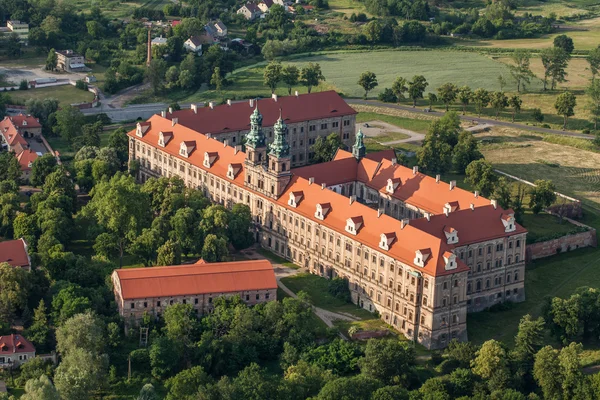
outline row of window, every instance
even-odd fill
[[[270,293],[268,292],[264,294],[264,299],[266,300],[270,299]],[[136,308],[136,303],[131,301],[130,306],[131,310]],[[199,299],[198,298],[194,298],[193,304],[196,305],[200,304],[199,303]],[[161,307],[163,303],[159,300],[157,301],[156,302],[156,307]],[[148,302],[144,300],[142,308],[148,308]],[[250,295],[246,294],[245,297],[245,301],[250,301]],[[208,299],[208,303],[211,304],[213,303],[213,299],[214,298],[210,297]],[[170,306],[174,304],[174,300],[172,299],[168,301]],[[188,303],[187,299],[183,299],[181,304],[188,304]],[[260,300],[260,294],[256,294],[255,297],[256,300]]]

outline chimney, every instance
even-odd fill
[[[413,169],[413,175],[416,175],[418,172],[418,166],[414,166]]]
[[[170,107],[169,106],[168,111],[171,115],[173,113],[173,109],[174,108]]]
[[[355,203],[356,199],[356,195],[353,195],[349,197],[349,203],[350,205],[353,204],[354,201]]]
[[[326,183],[322,183],[321,187],[322,189],[322,190],[326,188]]]
[[[278,98],[277,94],[273,93],[272,95],[272,99],[276,102],[277,102]]]
[[[212,109],[214,109],[215,104],[213,104],[215,103],[211,101],[210,103],[209,101],[209,107]]]
[[[197,115],[197,104],[191,104],[191,108],[195,115],[196,113]]]
[[[456,186],[456,181],[454,180],[452,180],[450,181],[449,190],[453,190]]]
[[[172,118],[172,126],[173,126],[178,123],[178,118]]]
[[[497,200],[493,199],[491,200],[490,201],[491,204],[494,208],[495,210],[497,207]]]
[[[161,111],[161,117],[166,118],[166,111],[162,110],[164,111]]]
[[[475,207],[473,203],[470,203],[470,209],[474,211]]]
[[[314,177],[309,177],[309,185],[313,184],[314,182]]]
[[[401,222],[401,229],[404,229],[405,226],[409,225],[409,219],[402,219]]]
[[[378,208],[378,219],[383,213],[384,215],[384,209],[380,208]]]
[[[231,106],[232,102],[231,103],[231,99],[228,99],[227,101],[227,105],[230,106]]]
[[[450,211],[448,207],[444,207],[443,212],[444,210],[444,214],[446,215],[447,218],[449,215],[449,211]]]
[[[226,139],[224,139],[223,142],[224,147],[227,147],[228,143],[228,140]]]
[[[211,138],[212,137],[210,133],[206,133],[205,135],[207,139],[207,140]]]
[[[428,212],[425,212],[424,215],[424,216],[427,220],[429,223],[431,216],[432,215]]]
[[[252,109],[254,106],[254,99],[249,99],[249,105]]]
[[[392,166],[393,165],[397,165],[397,158],[393,158],[391,161]]]
[[[436,183],[439,183],[440,181],[440,176],[438,173],[436,176]]]
[[[478,191],[474,191],[474,197],[477,198],[478,198],[479,192]]]
[[[299,92],[297,91],[295,91],[295,96],[298,97],[299,96]]]

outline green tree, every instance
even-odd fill
[[[178,82],[179,86],[184,89],[189,89],[193,87],[194,85],[194,77],[193,73],[188,70],[181,70],[179,75]]]
[[[417,161],[420,166],[428,171],[441,174],[451,169],[452,163],[452,155],[453,149],[458,140],[458,133],[460,130],[460,121],[458,115],[454,112],[449,112],[438,120],[432,122],[423,142],[423,146],[417,151]]]
[[[574,115],[574,109],[576,105],[576,98],[574,94],[570,92],[564,92],[559,95],[556,99],[554,106],[558,114],[564,117],[563,129],[566,129],[567,121],[569,117]]]
[[[264,80],[264,84],[270,89],[272,94],[275,93],[276,88],[278,84],[282,78],[282,66],[280,62],[276,61],[271,61],[265,68],[263,76]]]
[[[487,340],[477,352],[477,356],[472,362],[472,372],[486,381],[490,391],[505,389],[510,377],[510,373],[508,359],[505,348],[501,343],[494,340]]]
[[[484,159],[480,159],[471,162],[467,167],[465,171],[466,177],[465,182],[471,185],[484,196],[488,196],[493,191],[498,178],[494,172],[493,167],[489,162]]]
[[[473,93],[470,87],[468,86],[464,86],[459,89],[457,94],[459,100],[463,107],[463,115],[465,115],[467,106],[468,106],[470,102],[473,98]]]
[[[397,77],[393,83],[391,88],[398,101],[405,98],[405,94],[408,90],[408,83],[406,79],[402,77]]]
[[[84,116],[78,108],[70,106],[65,106],[60,109],[54,114],[56,122],[53,128],[53,132],[59,135],[69,143],[72,144],[75,138],[80,135],[82,127],[84,124]]]
[[[422,98],[427,86],[429,85],[424,76],[420,75],[415,75],[409,83],[408,81],[408,92],[409,96],[413,101],[413,107],[416,107],[416,103],[419,98]]]
[[[169,239],[168,241],[158,248],[157,261],[157,265],[162,266],[166,266],[177,265],[181,264],[181,249],[178,243]]]
[[[429,111],[431,111],[433,106],[438,100],[437,96],[435,93],[431,92],[428,93]]]
[[[170,378],[165,382],[165,386],[169,391],[165,400],[174,400],[197,399],[196,395],[199,387],[202,387],[213,382],[212,378],[204,370],[201,366],[196,366],[182,371]]]
[[[317,395],[323,386],[334,378],[334,376],[330,370],[326,370],[318,365],[309,363],[303,360],[300,360],[294,365],[289,366],[284,373],[284,378],[286,383],[291,386],[292,390],[291,391],[295,394],[295,398],[304,399]]]
[[[27,337],[31,342],[35,344],[37,351],[42,352],[46,350],[49,341],[50,329],[47,316],[47,311],[44,300],[41,299],[38,306],[34,311],[33,321],[31,325],[27,330]]]
[[[129,253],[138,257],[145,266],[153,265],[157,259],[159,246],[164,243],[164,240],[157,229],[153,228],[144,228],[141,233],[141,234],[134,238],[128,248]],[[112,246],[111,248],[118,250],[118,246]]]
[[[47,176],[54,172],[57,166],[56,158],[50,153],[46,153],[41,157],[37,158],[33,163],[30,178],[30,183],[35,186],[39,187],[42,186],[45,181]]]
[[[320,136],[316,139],[315,143],[311,148],[313,153],[313,157],[312,162],[317,163],[327,162],[332,160],[334,156],[338,149],[343,147],[343,143],[341,138],[338,133],[332,133],[325,138]]]
[[[319,85],[321,81],[325,81],[326,80],[322,73],[320,65],[317,63],[310,63],[301,69],[300,78],[303,85],[307,87],[308,93],[311,93],[312,88]]]
[[[54,71],[56,69],[57,65],[57,56],[56,52],[54,48],[53,48],[49,50],[46,61],[46,67],[45,65],[46,70]]]
[[[437,88],[438,98],[444,103],[447,111],[449,110],[449,105],[455,101],[457,97],[458,93],[458,88],[452,83],[446,83]]]
[[[446,386],[446,382],[439,377],[433,377],[426,380],[422,386],[420,387],[418,391],[422,398],[440,400],[449,400],[451,399],[450,395]]]
[[[493,108],[494,108],[496,112],[495,116],[497,120],[498,119],[499,113],[505,109],[508,105],[508,99],[506,95],[502,92],[492,92],[490,98],[490,102]]]
[[[505,79],[504,75],[500,74],[497,78],[499,86],[500,86],[500,91],[504,91],[503,90],[507,83],[506,79]]]
[[[557,82],[564,82],[567,74],[566,71],[569,59],[569,54],[565,52],[562,48],[555,47],[542,50],[541,54],[541,58],[544,69],[544,77],[543,81],[545,90],[547,89],[548,79],[550,79],[551,89],[554,90]]]
[[[150,383],[148,383],[143,386],[137,399],[138,400],[159,400],[159,397],[155,390],[154,386]]]
[[[128,158],[128,150],[129,142],[126,129],[122,127],[110,133],[108,141],[108,146],[112,148],[116,151],[118,159],[120,160],[122,166],[127,162]]]
[[[512,202],[512,190],[511,186],[508,181],[505,177],[500,177],[496,183],[493,193],[493,198],[497,199],[499,205],[504,209],[510,209]]]
[[[19,58],[22,53],[22,44],[17,33],[13,33],[4,41],[5,51],[7,55],[13,58]]]
[[[178,370],[183,354],[183,346],[181,343],[171,341],[167,336],[159,336],[157,339],[153,340],[149,350],[152,375],[157,379],[164,379],[169,376],[171,376]]]
[[[478,147],[478,143],[474,136],[470,132],[462,131],[458,137],[458,142],[453,150],[452,163],[455,171],[462,174],[464,173],[468,165],[473,161],[484,158]]]
[[[325,384],[316,398],[318,400],[348,400],[352,399],[357,400],[368,400],[371,398],[371,394],[382,386],[381,382],[373,378],[360,374],[352,377],[342,377],[331,381]]]
[[[488,91],[482,88],[479,88],[474,91],[473,96],[473,101],[476,107],[476,110],[478,114],[478,117],[480,117],[483,109],[486,108],[490,101],[490,95]]]
[[[162,89],[163,84],[167,67],[166,62],[161,58],[155,58],[151,60],[149,67],[148,66],[145,74],[154,94],[158,94]]]
[[[0,182],[7,181],[18,182],[21,175],[21,170],[19,162],[17,158],[13,153],[4,151],[0,153]],[[43,183],[43,179],[39,184]]]
[[[223,80],[221,74],[220,67],[215,67],[212,75],[210,83],[214,86],[217,93],[221,93],[222,83]]]
[[[522,101],[520,97],[516,95],[512,96],[508,99],[508,106],[511,107],[512,111],[512,122],[516,121],[515,120],[515,115],[519,113],[520,113],[521,109]]]
[[[363,98],[366,99],[368,95],[368,92],[375,88],[378,84],[377,78],[375,73],[368,71],[364,71],[360,76],[358,81],[358,85],[362,87],[365,91]]]
[[[167,307],[164,314],[164,319],[165,325],[164,330],[167,337],[172,341],[182,343],[184,346],[189,347],[195,343],[199,332],[199,322],[192,304],[174,304]]]
[[[56,331],[57,350],[61,355],[65,355],[76,349],[82,349],[92,354],[100,354],[104,351],[105,337],[105,326],[101,319],[90,311],[75,315],[62,323]]]
[[[537,180],[534,182],[535,186],[530,190],[530,201],[529,205],[534,213],[537,214],[545,208],[546,208],[553,204],[556,200],[556,188],[552,181],[548,180]]]
[[[100,136],[103,132],[103,125],[101,121],[97,121],[96,123],[83,125],[82,129],[81,142],[84,146],[93,146],[100,147]]]
[[[568,36],[563,34],[564,35],[559,35],[554,38],[553,44],[555,48],[559,48],[565,51],[565,53],[569,54],[569,55],[573,52],[574,48],[573,40],[569,37]]]
[[[282,68],[281,73],[281,80],[286,86],[288,90],[288,95],[291,95],[292,89],[295,85],[297,85],[300,79],[300,70],[294,65],[289,64]]]
[[[592,83],[595,82],[596,75],[597,75],[600,70],[600,46],[597,47],[589,51],[588,55],[587,60],[590,66],[590,70],[592,74]]]
[[[205,238],[201,253],[202,258],[207,262],[217,262],[224,261],[224,258],[228,256],[229,254],[227,247],[227,241],[224,237],[219,237],[213,234],[209,234]]]
[[[201,233],[197,228],[199,221],[199,215],[191,207],[185,207],[177,210],[175,214],[170,221],[173,230],[170,233],[171,238],[177,242],[178,242],[182,250],[182,253],[187,254],[191,252],[197,252],[200,250],[202,241]]]
[[[542,390],[545,399],[562,399],[562,380],[561,369],[558,356],[559,356],[559,352],[550,346],[545,346],[536,353],[533,370],[534,377],[538,385]]]
[[[254,239],[251,231],[253,224],[252,217],[250,208],[247,205],[238,203],[233,206],[230,216],[227,230],[228,230],[227,236],[236,250],[241,250],[250,246],[254,241]]]
[[[535,76],[530,68],[530,54],[528,50],[518,49],[511,53],[511,59],[513,62],[513,64],[509,66],[510,74],[517,84],[517,90],[520,94],[521,88],[525,89],[525,85],[530,83],[531,79]]]
[[[365,357],[360,362],[360,366],[362,374],[389,384],[406,384],[408,380],[408,372],[415,363],[415,355],[414,348],[410,346],[407,342],[393,339],[389,340],[378,340],[372,339],[367,342],[365,350]]]
[[[26,307],[30,284],[27,272],[20,268],[14,268],[5,262],[0,263],[0,320],[12,322],[18,310],[22,310]]]
[[[370,400],[409,400],[409,392],[405,388],[398,386],[386,386],[375,390],[371,396]]]
[[[598,120],[600,117],[600,82],[593,79],[590,84],[586,89],[586,94],[588,94],[589,102],[587,107],[590,111],[593,116],[594,128],[596,131],[598,128]]]
[[[76,348],[68,352],[62,359],[56,371],[54,379],[56,387],[60,394],[61,399],[66,400],[84,400],[94,398],[94,393],[102,388],[106,381],[108,366],[108,357],[94,354],[82,348]]]
[[[58,392],[50,380],[46,375],[42,375],[37,378],[31,379],[26,382],[25,387],[25,393],[20,398],[23,400],[61,400]]]

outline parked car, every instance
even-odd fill
[[[35,139],[36,142],[41,143],[43,142],[42,138],[40,136],[36,136]]]

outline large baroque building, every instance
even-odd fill
[[[342,277],[348,280],[354,302],[367,310],[378,311],[382,319],[403,334],[429,348],[444,348],[451,339],[467,340],[466,314],[506,300],[520,301],[524,299],[524,263],[526,230],[515,222],[513,211],[500,208],[496,202],[457,188],[453,181],[449,184],[397,164],[392,153],[366,154],[362,133],[358,132],[351,153],[340,150],[332,162],[293,170],[289,140],[293,136],[284,120],[285,108],[273,126],[271,145],[263,128],[263,117],[255,104],[245,139],[246,152],[241,152],[241,146],[232,147],[170,119],[157,114],[130,132],[130,161],[136,160],[140,163],[139,180],[161,176],[179,176],[191,187],[200,189],[214,202],[231,208],[236,202],[248,205],[254,218],[256,240],[264,247],[307,268],[313,273],[330,278]]]
[[[307,94],[297,94],[289,96],[280,96],[274,95],[270,98],[257,100],[253,99],[246,101],[215,105],[211,103],[206,107],[197,107],[194,103],[191,108],[177,111],[169,110],[162,113],[163,117],[232,146],[242,144],[244,138],[250,129],[250,116],[256,106],[260,109],[263,120],[263,133],[268,144],[274,140],[274,125],[280,116],[288,129],[287,141],[290,147],[290,159],[292,167],[307,165],[312,157],[311,147],[318,137],[323,137],[336,132],[346,147],[350,148],[354,142],[356,112],[334,90]]]

